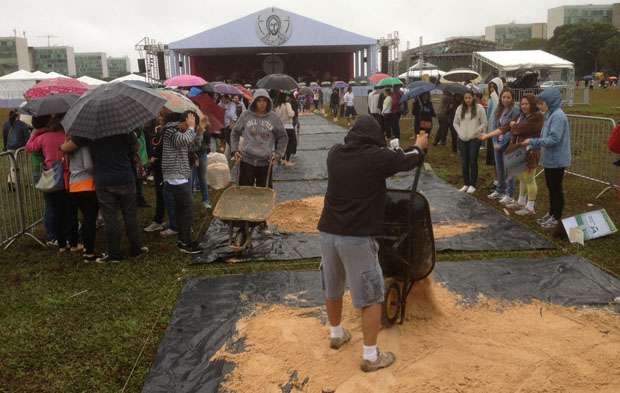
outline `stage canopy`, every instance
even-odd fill
[[[262,74],[284,72],[297,78],[307,74],[315,80],[323,80],[325,73],[347,80],[372,74],[377,70],[377,39],[344,30],[313,19],[274,7],[270,7],[228,23],[168,44],[169,54],[168,66],[171,75],[186,74],[198,75],[208,80],[216,80],[220,74],[229,79],[233,75],[255,78]],[[250,84],[256,81],[248,80]]]

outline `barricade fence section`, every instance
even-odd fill
[[[605,192],[614,188],[620,188],[620,181],[619,168],[612,163],[619,158],[608,150],[608,141],[616,122],[610,118],[575,115],[568,115],[571,132],[572,163],[568,173],[590,180],[604,184],[608,186],[596,197],[602,196]]]
[[[40,170],[33,168],[31,158],[22,147],[16,151],[9,151],[0,153],[0,245],[5,249],[9,248],[20,236],[27,236],[44,246],[45,244],[32,233],[33,228],[42,221],[44,206],[42,193],[35,189],[35,173],[39,174]]]
[[[579,88],[572,86],[567,86],[563,87],[558,87],[561,92],[563,103],[568,106],[579,105],[588,105],[590,102],[590,91],[586,88]],[[543,91],[543,88],[538,87],[536,88],[528,88],[524,89],[518,88],[511,89],[514,94],[515,101],[519,101],[524,96],[529,94],[536,95]]]
[[[0,152],[0,245],[10,244],[20,235],[23,225],[19,205],[19,199],[17,193],[17,183],[16,168],[13,151]]]

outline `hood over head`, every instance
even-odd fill
[[[536,97],[545,102],[549,109],[549,113],[553,112],[557,109],[561,107],[562,101],[561,93],[559,89],[555,88],[546,88]]]
[[[504,84],[501,78],[497,77],[491,80],[491,83],[495,84],[497,87],[497,92],[498,96],[501,95],[502,92],[504,87]]]
[[[268,103],[267,112],[271,112],[273,108],[273,103],[266,89],[258,89],[254,92],[252,101],[250,104],[249,109],[253,112],[255,112],[255,102],[258,98],[262,97],[267,99]]]
[[[357,120],[344,139],[345,144],[370,145],[385,147],[386,145],[384,134],[378,122],[370,115],[362,115]]]

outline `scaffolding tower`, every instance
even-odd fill
[[[139,55],[139,67],[142,68],[140,62],[144,61],[144,71],[140,69],[140,72],[144,72],[146,80],[150,83],[162,83],[170,73],[170,67],[168,59],[169,55],[167,45],[161,43],[155,39],[148,37],[144,37],[134,46]]]

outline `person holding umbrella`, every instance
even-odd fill
[[[333,118],[334,121],[337,121],[338,117],[339,100],[340,100],[338,89],[334,87],[330,96],[330,108]]]
[[[120,248],[121,230],[118,221],[118,211],[122,212],[126,231],[130,246],[130,257],[137,257],[148,252],[148,248],[143,246],[139,234],[137,216],[135,172],[132,163],[138,147],[136,138],[132,130],[147,123],[155,118],[165,103],[165,99],[161,98],[157,93],[121,82],[103,85],[83,96],[72,106],[64,117],[62,124],[72,139],[63,145],[63,151],[69,153],[88,145],[93,160],[95,188],[98,202],[105,224],[106,244],[107,252],[95,260],[99,263],[115,263],[124,259]]]
[[[415,134],[418,135],[420,131],[424,131],[430,135],[432,129],[433,123],[433,118],[436,117],[435,111],[431,100],[430,93],[424,93],[416,98],[413,105],[412,112],[415,118],[414,125]]]

